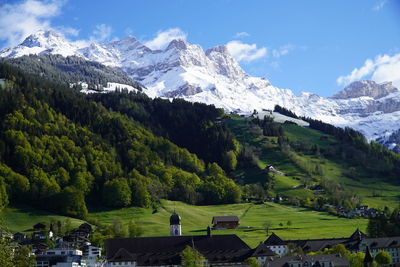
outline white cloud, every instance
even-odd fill
[[[104,24],[98,24],[99,25],[96,25],[94,30],[93,30],[91,38],[90,36],[90,41],[93,42],[102,42],[106,41],[110,38],[112,31],[112,27],[108,25]]]
[[[340,76],[337,80],[338,85],[346,85],[354,81],[367,78],[375,81],[379,83],[390,81],[392,81],[395,86],[400,88],[400,54],[396,54],[392,56],[386,55],[379,55],[373,59],[367,59],[364,64],[364,65],[359,68],[355,68],[351,73],[345,76]]]
[[[58,32],[64,35],[70,36],[74,36],[75,37],[79,35],[80,30],[70,27],[58,26],[54,28],[58,31],[56,32]]]
[[[377,11],[381,10],[386,4],[387,4],[388,0],[379,0],[372,9],[372,10]]]
[[[236,33],[234,37],[237,38],[242,38],[250,36],[250,34],[246,32],[240,32]]]
[[[281,47],[277,49],[273,49],[272,52],[272,56],[276,58],[278,58],[282,56],[286,55],[292,50],[296,47],[293,46],[295,45],[289,44],[282,46]]]
[[[7,46],[13,46],[18,44],[22,41],[29,35],[39,30],[47,30],[52,28],[51,25],[50,19],[58,15],[59,14],[64,3],[64,1],[58,0],[40,1],[34,0],[27,0],[11,4],[4,4],[0,6],[0,40],[5,42]]]
[[[155,38],[149,41],[145,42],[145,45],[151,49],[155,50],[158,49],[164,49],[172,40],[177,39],[181,39],[186,40],[187,36],[188,35],[181,30],[182,29],[176,28],[172,28],[165,31],[161,31],[157,32],[157,34]]]
[[[267,48],[265,47],[257,48],[257,44],[247,44],[240,41],[231,41],[226,44],[229,53],[239,62],[243,61],[246,62],[250,62],[261,58],[267,55]]]

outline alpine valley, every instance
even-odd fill
[[[152,98],[181,98],[193,102],[212,104],[227,111],[242,114],[250,114],[254,111],[273,110],[275,105],[279,105],[301,116],[308,117],[341,127],[350,127],[363,133],[368,139],[377,141],[398,152],[400,147],[398,135],[400,115],[400,91],[389,81],[382,84],[367,80],[353,82],[341,91],[329,98],[322,97],[312,93],[302,93],[296,96],[290,89],[282,89],[273,85],[265,78],[253,77],[247,74],[229,53],[226,46],[216,46],[205,51],[199,45],[191,44],[181,39],[174,39],[164,50],[152,50],[131,35],[123,39],[100,44],[96,43],[83,47],[67,40],[59,33],[52,31],[39,31],[27,38],[17,46],[4,49],[0,52],[0,56],[9,62],[23,66],[26,59],[40,61],[43,55],[59,55],[78,60],[102,63],[95,67],[97,73],[103,67],[103,73],[113,70],[116,74],[101,80],[111,83],[108,89],[116,88],[116,84],[132,90],[139,89]],[[72,76],[68,82],[72,84],[85,81],[82,77]],[[85,88],[86,93],[98,88],[89,84],[89,88]],[[69,70],[65,65],[63,70]]]

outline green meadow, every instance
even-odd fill
[[[58,220],[63,221],[70,220],[72,227],[76,227],[85,221],[77,219],[64,216],[56,215],[56,214],[41,210],[38,210],[25,205],[20,205],[17,207],[7,207],[1,214],[2,222],[12,233],[19,232],[27,232],[31,230],[33,225],[40,222],[48,224],[53,220]]]
[[[160,207],[157,212],[153,213],[151,209],[131,208],[127,208],[116,210],[91,212],[89,217],[104,223],[111,223],[115,218],[119,218],[124,222],[134,219],[144,228],[144,236],[162,236],[169,235],[169,217],[174,210],[182,217],[182,230],[185,235],[198,235],[205,234],[207,226],[211,226],[211,221],[213,216],[236,215],[240,218],[240,229],[228,230],[214,230],[212,234],[236,234],[251,246],[255,246],[260,242],[265,240],[267,236],[263,226],[264,222],[269,221],[272,223],[269,235],[272,231],[284,238],[291,239],[335,237],[346,237],[351,235],[358,226],[361,230],[365,231],[367,223],[367,219],[348,219],[336,217],[323,212],[312,211],[307,209],[288,206],[267,202],[264,204],[256,204],[250,203],[223,205],[201,206],[194,206],[179,202],[163,200]],[[287,226],[287,221],[291,221],[291,227]]]
[[[111,224],[117,217],[124,223],[134,220],[144,228],[144,236],[164,236],[169,235],[169,218],[174,209],[182,217],[182,230],[184,235],[201,235],[206,233],[206,227],[211,225],[212,216],[231,215],[237,215],[240,220],[240,229],[224,230],[214,230],[212,234],[236,234],[252,247],[265,240],[267,235],[262,226],[266,220],[272,223],[270,233],[274,232],[284,238],[291,239],[337,237],[345,237],[351,235],[357,227],[365,231],[367,223],[367,219],[348,219],[335,217],[326,213],[272,203],[258,204],[248,203],[224,205],[200,206],[194,206],[179,202],[162,200],[157,212],[151,209],[137,208],[133,207],[114,210],[92,211],[89,215],[90,221],[96,220],[102,223]],[[63,220],[68,218],[49,213],[26,207],[8,208],[2,215],[6,225],[12,232],[31,230],[33,224],[40,222],[48,222],[52,219]],[[73,227],[79,225],[82,221],[71,218]],[[287,221],[291,221],[291,227],[287,226]]]

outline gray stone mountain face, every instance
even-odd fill
[[[337,99],[347,99],[360,97],[367,96],[371,97],[375,99],[381,98],[390,94],[399,90],[390,82],[379,84],[374,81],[368,80],[362,80],[360,81],[356,81],[352,83],[345,88],[341,91],[334,95],[332,98]]]
[[[219,46],[208,49],[206,52],[206,56],[212,61],[217,73],[232,79],[241,79],[247,75],[239,65],[232,57],[229,53],[226,46]]]
[[[165,94],[166,97],[171,98],[186,96],[194,95],[199,93],[203,91],[202,90],[199,86],[194,86],[187,83],[187,84],[184,85],[180,87],[176,90],[174,91],[170,91]]]

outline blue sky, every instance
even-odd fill
[[[124,0],[112,1],[64,0],[42,1],[31,0],[15,1],[0,0],[0,47],[4,47],[17,43],[28,34],[40,28],[51,28],[61,31],[71,40],[90,40],[105,41],[123,37],[129,33],[141,40],[154,45],[163,45],[163,37],[179,36],[206,49],[213,46],[228,44],[231,51],[246,71],[252,75],[267,77],[275,86],[292,89],[296,93],[303,91],[313,92],[329,97],[351,81],[359,79],[373,79],[379,82],[391,80],[400,86],[400,0],[281,0],[277,1],[255,0],[151,0],[141,1]]]

